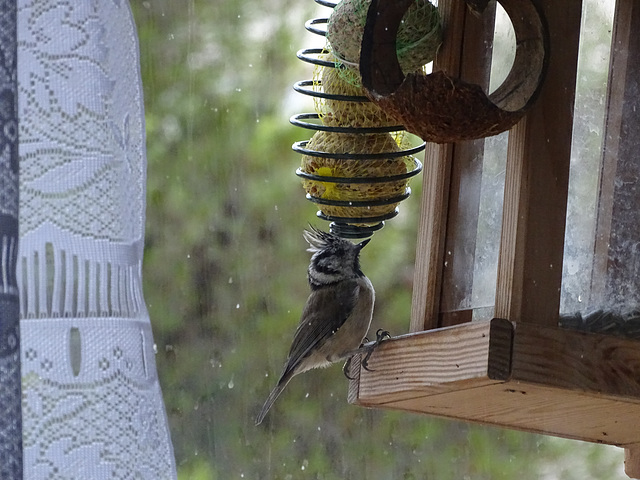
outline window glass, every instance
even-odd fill
[[[365,409],[346,404],[347,381],[338,366],[295,376],[262,425],[256,427],[253,420],[281,371],[307,293],[306,274],[309,258],[301,231],[310,223],[326,230],[329,224],[318,219],[295,174],[301,157],[290,149],[293,142],[310,138],[308,132],[288,124],[290,115],[313,110],[313,100],[292,90],[292,83],[313,77],[312,67],[296,59],[296,51],[323,43],[303,28],[307,19],[327,16],[330,10],[309,0],[182,0],[132,1],[139,33],[146,107],[148,162],[147,218],[144,281],[157,349],[157,363],[171,428],[180,479],[391,479],[623,479],[623,452],[619,449],[397,412]],[[400,214],[379,231],[362,253],[362,267],[377,289],[376,307],[371,332],[383,327],[395,335],[407,332],[409,323],[421,177],[412,181],[413,195],[400,205]],[[495,243],[505,162],[497,152],[484,166],[478,244]],[[586,80],[607,62],[592,64],[591,53],[580,60],[587,67],[580,79],[583,103],[597,104],[600,98],[583,97],[594,87]],[[486,251],[486,265],[474,268],[474,282],[491,285],[496,253]],[[592,137],[600,121],[587,112],[577,115],[576,131]],[[477,306],[491,306],[491,291],[478,291]],[[600,1],[590,0],[584,6],[601,15]],[[502,137],[487,140],[487,148],[501,149]]]

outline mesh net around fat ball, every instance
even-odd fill
[[[416,0],[409,8],[405,14],[399,27],[396,42],[396,49],[400,66],[405,74],[419,70],[424,65],[432,61],[442,41],[442,30],[440,18],[437,7],[428,0]],[[329,18],[327,26],[327,39],[334,54],[346,68],[338,71],[347,81],[356,85],[360,85],[360,79],[358,69],[360,50],[367,13],[371,0],[342,0],[337,4]]]
[[[414,160],[412,156],[352,159],[326,158],[303,154],[301,168],[304,172],[320,176],[358,178],[374,178],[405,174],[414,167]],[[344,183],[303,179],[303,185],[307,193],[314,197],[328,200],[357,201],[390,199],[404,193],[408,182],[407,179],[391,181],[364,183]],[[400,148],[396,139],[390,134],[352,134],[318,131],[307,144],[306,149],[329,153],[374,154],[399,152]],[[394,210],[398,203],[387,205],[365,207],[351,206],[317,205],[319,209],[326,215],[338,217],[373,217],[386,214]]]
[[[370,127],[392,126],[398,123],[376,104],[368,101],[360,102],[347,101],[336,99],[315,97],[315,109],[326,126],[348,126],[357,128]],[[316,85],[321,86],[324,93],[335,95],[366,97],[362,87],[346,81],[339,68],[317,66],[314,73],[314,81]],[[325,58],[336,58],[331,55]]]

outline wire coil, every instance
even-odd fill
[[[331,222],[330,231],[344,238],[366,238],[382,228],[385,221],[398,215],[398,204],[410,195],[411,190],[407,184],[408,180],[422,171],[422,163],[413,156],[426,148],[424,142],[417,146],[407,146],[390,139],[389,135],[400,136],[404,128],[386,117],[365,123],[354,120],[359,108],[370,110],[376,108],[364,94],[348,85],[349,92],[333,92],[326,88],[325,77],[296,82],[293,87],[296,92],[312,97],[316,103],[316,113],[299,113],[290,118],[291,124],[315,132],[312,139],[293,143],[293,150],[303,155],[302,166],[296,170],[307,191],[307,199],[319,206],[318,217]],[[331,74],[341,72],[327,69],[346,69],[344,65],[331,57],[331,49],[327,48],[309,48],[298,51],[297,56],[300,60],[316,66],[316,70]],[[316,35],[325,36],[329,18],[315,18],[305,22],[305,28]],[[318,4],[331,8],[337,4],[326,0],[315,0]]]

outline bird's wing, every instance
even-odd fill
[[[289,371],[293,370],[310,352],[314,350],[343,325],[355,307],[360,287],[356,279],[341,281],[339,285],[325,287],[315,290],[308,299],[303,310],[300,323],[296,330],[283,376]]]

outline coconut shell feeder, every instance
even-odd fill
[[[499,0],[511,20],[516,38],[516,54],[510,73],[499,88],[488,96],[480,86],[439,71],[427,75],[422,72],[414,72],[404,75],[396,55],[395,38],[405,12],[414,0],[401,0],[393,2],[382,0],[373,0],[369,9],[363,35],[360,63],[362,82],[368,97],[411,132],[430,142],[444,143],[481,138],[498,134],[510,128],[523,117],[526,111],[533,103],[540,89],[546,71],[548,35],[542,16],[534,3],[520,0]],[[479,14],[487,8],[488,1],[466,1],[475,13]]]
[[[430,74],[403,72],[398,61],[394,34],[410,1],[372,0],[364,31],[359,67],[366,96],[405,128],[427,141],[409,332],[382,343],[371,357],[366,371],[353,361],[348,401],[361,406],[405,411],[622,447],[625,451],[625,471],[631,478],[640,478],[640,314],[640,247],[640,165],[640,115],[640,4],[635,0],[617,0],[614,15],[601,150],[594,186],[596,218],[592,231],[593,245],[587,260],[589,280],[582,294],[586,306],[604,308],[572,315],[560,314],[562,288],[569,276],[563,264],[572,253],[565,245],[570,176],[582,4],[580,0],[500,0],[517,36],[515,62],[503,85],[488,95],[494,3],[438,0],[444,35]],[[474,304],[474,269],[481,256],[478,221],[479,198],[483,180],[482,159],[487,140],[483,138],[507,129],[508,140],[497,245],[490,304]],[[629,317],[606,309],[613,297],[636,313]]]

